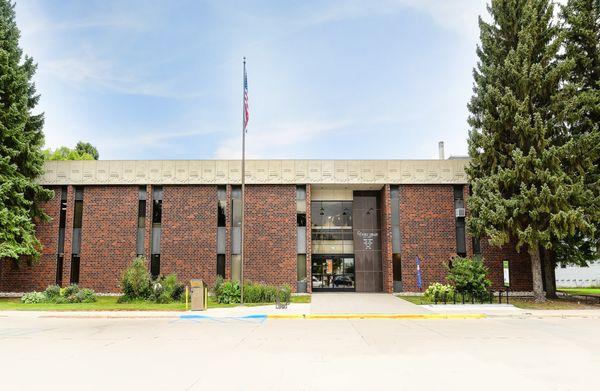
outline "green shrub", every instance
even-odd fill
[[[454,292],[454,287],[451,285],[445,285],[437,282],[432,284],[425,290],[424,294],[425,298],[426,298],[432,301],[435,299],[436,295],[438,300],[442,300],[445,294],[447,299],[453,298]]]
[[[131,265],[126,269],[122,275],[121,282],[121,287],[123,294],[122,301],[140,299],[144,300],[149,298],[152,294],[151,283],[152,281],[147,262],[144,257],[138,257],[133,260]]]
[[[274,286],[261,283],[254,283],[249,281],[244,284],[244,303],[271,303],[275,302],[277,297],[282,301],[287,301],[291,296],[291,286],[285,285],[280,288]],[[215,284],[214,292],[218,303],[224,304],[239,303],[241,300],[241,293],[238,281],[225,281],[218,278]]]
[[[61,296],[69,298],[68,297],[74,296],[78,293],[80,289],[78,285],[76,284],[73,284],[61,289],[60,294]]]
[[[169,274],[162,279],[163,294],[170,298],[170,299],[174,301],[178,301],[182,299],[185,289],[184,285],[178,281],[176,274]]]
[[[218,303],[225,304],[240,303],[241,295],[239,282],[235,281],[225,281],[220,284],[218,288],[215,292],[216,298]]]
[[[92,289],[84,288],[80,290],[75,294],[76,302],[85,303],[89,303],[98,301],[95,293]]]
[[[284,284],[280,289],[278,292],[280,302],[289,302],[291,298],[291,294],[292,290],[290,286],[288,284]]]
[[[57,285],[51,285],[43,292],[34,292],[26,293],[21,299],[22,302],[27,304],[34,303],[53,303],[57,304],[72,303],[88,303],[97,301],[96,293],[93,290],[85,288],[80,288],[76,283],[64,288],[61,288]]]
[[[49,285],[44,292],[46,296],[49,301],[54,301],[58,298],[59,298],[61,294],[61,290],[60,286],[56,285]]]
[[[447,281],[454,285],[456,291],[462,294],[470,294],[476,297],[484,297],[491,285],[491,281],[487,277],[488,270],[480,257],[474,259],[458,257],[453,259],[449,265],[447,265],[448,270]]]
[[[21,302],[26,304],[30,304],[41,303],[47,302],[47,298],[44,292],[38,292],[34,291],[34,292],[25,293],[21,298]]]
[[[178,281],[176,274],[171,274],[166,276],[157,278],[152,284],[151,294],[149,299],[157,303],[168,303],[181,300],[185,289],[183,284]]]

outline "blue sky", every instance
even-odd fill
[[[74,145],[80,138],[97,146],[103,159],[192,159],[239,158],[241,147],[242,57],[248,57],[250,112],[247,153],[250,158],[320,158],[351,159],[436,158],[438,141],[445,140],[447,154],[466,154],[467,110],[478,38],[477,16],[485,11],[484,0],[293,1],[117,1],[17,0],[17,21],[22,33],[22,48],[38,62],[36,81],[46,119],[45,131],[47,146]]]

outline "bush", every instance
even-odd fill
[[[76,302],[87,303],[96,302],[97,298],[95,293],[92,289],[84,288],[80,290],[75,294]]]
[[[240,303],[241,297],[240,287],[238,281],[224,281],[216,288],[215,292],[216,298],[218,303],[225,304]]]
[[[43,303],[47,301],[47,298],[44,292],[38,292],[34,291],[34,292],[25,293],[21,298],[21,302],[27,304]]]
[[[64,288],[61,288],[57,285],[51,285],[43,292],[34,292],[26,293],[21,299],[22,302],[27,304],[36,303],[53,303],[57,304],[72,303],[88,303],[97,301],[96,293],[93,290],[85,288],[80,288],[76,283]]]
[[[454,287],[451,285],[445,285],[437,282],[432,284],[425,290],[424,294],[425,298],[429,299],[433,302],[436,296],[441,301],[445,294],[448,299],[452,298],[454,294]]]
[[[61,289],[59,285],[49,285],[44,292],[48,300],[53,301],[60,297],[61,293]]]
[[[291,287],[288,285],[284,285],[280,288],[262,283],[253,283],[249,281],[244,284],[244,303],[274,303],[279,295],[280,301],[288,301],[291,296]],[[225,304],[239,303],[241,300],[241,290],[238,281],[225,281],[221,278],[217,278],[215,285],[214,292],[218,303]]]
[[[133,260],[131,265],[126,269],[122,275],[121,282],[121,288],[124,295],[123,296],[121,301],[140,299],[144,300],[149,298],[152,294],[151,283],[152,281],[147,262],[144,257],[138,257]]]
[[[292,290],[290,286],[288,284],[284,284],[278,292],[280,302],[289,302],[291,298],[291,294]]]
[[[447,281],[454,285],[456,291],[462,294],[470,294],[477,297],[484,297],[487,293],[488,289],[491,285],[491,281],[487,277],[488,270],[481,258],[470,259],[468,258],[457,257],[447,266],[448,270]]]
[[[177,278],[176,274],[171,274],[164,277],[160,277],[152,283],[152,292],[150,298],[153,301],[159,303],[169,303],[169,302],[181,300],[183,295],[184,289],[184,285],[179,282]]]

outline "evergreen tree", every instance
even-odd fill
[[[44,140],[42,129],[43,125],[43,114],[32,114],[39,99],[32,81],[36,66],[29,56],[22,57],[22,51],[18,46],[20,34],[15,21],[14,4],[8,0],[0,0],[0,260],[9,258],[16,259],[23,257],[34,259],[39,257],[40,244],[35,235],[35,219],[48,219],[38,206],[39,201],[47,200],[52,196],[52,192],[43,188],[34,182],[34,178],[41,174],[44,159],[41,150]]]
[[[600,165],[600,0],[570,0],[561,9],[561,16],[563,20],[564,52],[559,58],[571,67],[563,88],[563,95],[557,103],[557,115],[565,128],[563,132],[572,146],[565,160],[565,167],[573,175],[582,175],[585,179],[585,185],[592,195],[588,207],[588,212],[594,220],[597,230],[600,226]],[[589,261],[598,257],[596,239],[579,234],[556,243],[556,261],[563,263],[572,263],[584,265]]]
[[[85,153],[91,156],[94,160],[98,160],[99,158],[99,154],[97,148],[92,145],[92,144],[87,142],[79,141],[76,146],[75,150],[81,155]]]
[[[583,177],[587,193],[588,200],[584,206],[588,217],[595,225],[596,237],[600,227],[600,0],[569,0],[567,4],[562,6],[560,15],[562,20],[563,49],[559,58],[570,68],[561,87],[561,97],[555,103],[557,117],[564,128],[553,142],[557,145],[562,145],[565,152],[563,166],[569,175]],[[544,264],[545,285],[548,297],[556,297],[555,275],[554,271],[557,263],[581,265],[585,266],[591,260],[598,259],[598,239],[581,231],[574,234],[562,239],[554,238],[552,249],[545,251]]]
[[[560,43],[560,29],[552,22],[553,6],[548,0],[492,0],[487,9],[492,18],[491,24],[479,19],[481,44],[476,48],[479,61],[474,71],[474,94],[468,106],[470,111],[469,152],[472,159],[467,171],[472,187],[472,195],[469,200],[471,215],[468,222],[471,232],[478,236],[485,237],[494,245],[502,245],[514,241],[518,251],[525,248],[531,259],[534,295],[537,301],[544,301],[540,248],[551,248],[553,239],[560,239],[573,235],[577,231],[590,233],[593,229],[582,207],[586,200],[586,191],[582,178],[567,175],[562,165],[565,149],[551,141],[560,136],[562,129],[554,112],[556,100],[560,99],[560,85],[569,69],[568,63],[556,61]]]

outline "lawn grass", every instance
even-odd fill
[[[563,298],[548,300],[542,303],[535,302],[533,299],[527,298],[510,298],[509,303],[514,305],[514,306],[522,309],[545,310],[570,310],[593,309],[600,309],[600,305],[578,301],[568,300]]]
[[[20,298],[0,298],[0,311],[12,310],[21,311],[185,311],[185,303],[181,302],[162,304],[154,303],[146,301],[138,301],[123,303],[117,303],[118,297],[114,296],[99,296],[97,301],[93,303],[71,303],[59,304],[49,303],[27,304],[21,303]],[[209,295],[208,308],[223,308],[239,306],[239,304],[220,304],[216,302],[214,297]],[[291,296],[291,303],[310,303],[311,295],[304,295],[302,296]],[[269,305],[275,303],[249,303],[245,306],[252,306]]]
[[[509,300],[509,304],[511,304],[518,308],[524,309],[547,310],[562,310],[585,309],[600,309],[600,305],[593,304],[579,301],[569,300],[562,298],[547,301],[543,303],[536,303],[533,299],[525,298],[515,298],[511,297]],[[408,301],[415,304],[421,305],[434,304],[433,301],[428,299],[423,296],[397,296],[397,297]],[[492,303],[493,304],[498,303],[496,296]],[[503,296],[503,303],[506,303],[505,298]]]
[[[574,295],[600,295],[600,288],[595,287],[597,288],[560,288],[558,289],[559,291]]]

